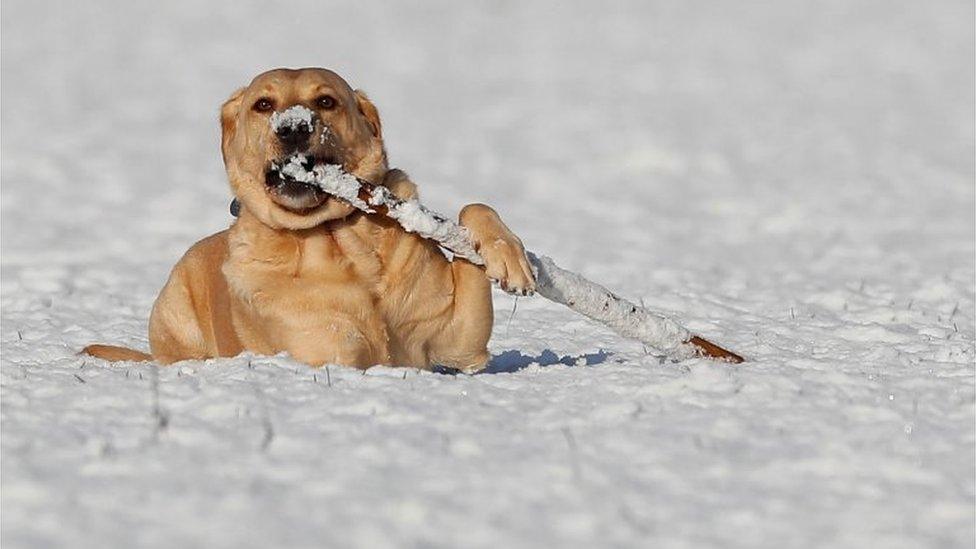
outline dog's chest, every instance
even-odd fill
[[[338,230],[318,233],[303,239],[300,245],[301,249],[296,266],[296,275],[312,284],[326,282],[337,277],[348,283],[355,283],[367,289],[373,289],[377,286],[383,274],[383,266],[378,253],[376,240],[347,227]]]
[[[354,291],[358,294],[372,296],[378,293],[383,273],[383,265],[378,254],[378,243],[372,234],[348,226],[337,229],[312,231],[299,235],[285,234],[243,233],[231,236],[229,256],[223,270],[232,291],[236,296],[253,305],[276,303],[313,307],[317,297],[323,298],[333,296],[338,292]],[[263,309],[276,309],[280,307],[259,307]]]

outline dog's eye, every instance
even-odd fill
[[[270,99],[266,98],[262,98],[255,102],[253,109],[259,112],[267,112],[273,109],[273,105]]]
[[[336,105],[336,100],[332,97],[327,95],[323,95],[316,99],[316,106],[323,109],[333,109]]]

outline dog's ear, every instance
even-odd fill
[[[227,159],[227,146],[236,131],[237,119],[243,99],[243,96],[246,88],[241,88],[231,94],[231,96],[222,104],[220,116],[222,134],[221,137],[221,148],[225,163]]]
[[[368,123],[375,138],[382,138],[382,129],[378,111],[374,105],[362,90],[355,90],[355,94],[359,111],[364,116]]]

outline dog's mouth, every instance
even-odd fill
[[[330,157],[316,157],[308,154],[296,153],[270,163],[265,173],[265,183],[267,192],[273,201],[284,208],[299,213],[308,211],[322,205],[330,198],[314,181],[314,170],[316,165],[333,164],[342,164],[338,159]]]

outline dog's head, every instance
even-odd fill
[[[246,87],[234,92],[221,109],[222,153],[232,189],[236,197],[265,224],[275,228],[302,229],[347,216],[352,210],[351,206],[325,194],[315,186],[284,177],[277,168],[296,153],[304,154],[310,164],[340,164],[348,172],[366,180],[380,181],[387,168],[378,112],[363,92],[352,89],[340,76],[326,69],[308,68],[304,69],[277,69],[259,75]]]

